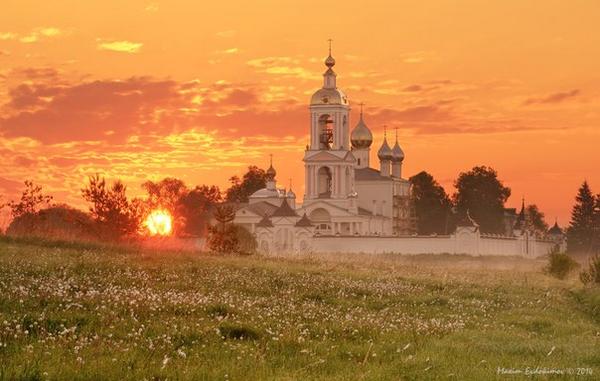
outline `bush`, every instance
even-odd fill
[[[581,272],[580,275],[580,280],[585,284],[600,285],[600,255],[596,254],[595,256],[591,257],[589,261],[589,265],[588,269]]]
[[[70,241],[95,241],[98,237],[98,230],[90,216],[83,212],[65,205],[57,205],[32,213],[28,213],[15,217],[7,229],[6,235],[13,237],[33,237],[51,239],[56,239]]]
[[[211,251],[221,254],[241,254],[250,255],[256,253],[257,243],[255,238],[246,228],[231,224],[222,226],[209,226],[209,231],[210,233],[208,243]]]
[[[230,253],[243,254],[251,254],[256,253],[257,243],[254,237],[250,232],[243,228],[232,223],[235,217],[235,209],[230,205],[222,204],[217,206],[213,216],[219,223],[208,228],[209,231],[208,244],[211,251],[222,254]]]
[[[241,340],[256,340],[260,338],[260,335],[258,331],[252,327],[245,325],[233,324],[227,323],[223,323],[218,328],[220,333],[222,337],[226,339]]]
[[[253,234],[246,229],[240,226],[235,226],[237,245],[235,252],[239,254],[243,254],[250,255],[256,253],[257,246],[257,242]]]
[[[578,266],[577,262],[571,258],[568,254],[559,252],[557,248],[549,254],[548,264],[545,269],[546,273],[559,279],[564,279],[568,274],[572,270]]]

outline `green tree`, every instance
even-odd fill
[[[412,185],[412,196],[414,201],[417,218],[417,227],[418,233],[426,235],[435,233],[438,234],[446,234],[454,230],[454,224],[452,212],[452,204],[450,199],[441,185],[428,173],[423,171],[409,178]]]
[[[533,230],[533,232],[539,235],[544,235],[548,229],[548,225],[545,221],[545,215],[539,210],[538,206],[534,204],[531,204],[526,207],[525,213],[526,217],[526,224],[529,228]]]
[[[150,208],[164,208],[172,213],[176,213],[181,197],[188,193],[188,188],[182,180],[175,178],[171,178],[167,177],[157,182],[147,181],[142,184],[142,188],[147,192],[148,197],[147,201]]]
[[[572,252],[590,252],[593,250],[595,229],[594,228],[596,216],[595,215],[595,210],[597,202],[586,180],[580,187],[576,196],[574,205],[572,209],[570,225],[567,230],[567,242],[568,250]]]
[[[107,185],[105,179],[97,175],[89,177],[89,183],[87,187],[82,189],[82,195],[85,200],[92,204],[89,208],[90,213],[100,228],[101,234],[113,239],[119,239],[139,232],[141,224],[141,217],[135,204],[130,202],[126,196],[126,186],[120,181],[116,181],[110,186]]]
[[[230,178],[231,187],[226,191],[225,198],[226,202],[247,203],[250,195],[266,186],[267,179],[267,175],[265,171],[255,166],[249,166],[247,171],[241,180],[237,175]]]
[[[492,168],[484,166],[478,166],[467,172],[462,172],[455,182],[456,192],[453,196],[453,200],[456,207],[459,218],[464,218],[468,210],[470,215],[480,226],[482,232],[499,234],[504,233],[504,205],[506,201],[510,196],[511,192],[510,188],[504,186],[498,178],[497,172]]]
[[[214,207],[222,198],[220,190],[217,186],[211,186],[204,185],[196,187],[180,198],[179,208],[185,221],[184,231],[188,234],[199,236],[204,236],[206,233],[211,211]]]
[[[185,230],[185,220],[181,206],[181,199],[190,192],[184,182],[180,179],[167,177],[157,182],[147,181],[142,184],[142,188],[147,192],[146,209],[149,212],[156,209],[165,209],[171,214],[173,221],[173,233],[178,234]]]
[[[6,204],[11,210],[11,215],[13,219],[26,214],[34,214],[44,206],[48,207],[54,197],[48,195],[44,195],[42,191],[42,187],[34,184],[31,180],[25,180],[25,189],[22,193],[19,201],[11,201]]]
[[[232,253],[236,252],[238,245],[238,241],[236,227],[233,223],[235,216],[235,210],[232,206],[224,204],[220,204],[216,206],[213,216],[218,223],[213,226],[209,226],[209,235],[208,244],[211,251],[222,254],[227,253]]]

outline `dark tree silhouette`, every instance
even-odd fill
[[[42,209],[34,214],[30,213],[25,214],[13,219],[7,229],[6,234],[10,236],[23,236],[67,240],[71,241],[74,240],[93,241],[98,239],[97,230],[95,224],[90,215],[82,211],[73,208],[65,204],[61,204]]]
[[[209,220],[211,211],[222,198],[220,190],[217,186],[209,186],[204,185],[195,187],[179,199],[179,206],[182,216],[185,220],[185,225],[184,229],[185,233],[198,236],[202,236],[206,235]]]
[[[568,250],[572,252],[590,252],[594,250],[595,221],[597,223],[597,213],[595,213],[597,202],[586,180],[584,181],[578,191],[575,204],[572,209],[570,226],[567,230],[567,242]]]
[[[112,186],[108,187],[105,180],[98,175],[89,177],[88,187],[82,189],[82,195],[85,200],[92,204],[89,209],[92,217],[99,224],[102,234],[110,238],[117,239],[139,232],[141,224],[141,217],[138,213],[139,211],[134,203],[130,203],[126,196],[126,186],[120,181],[113,182]]]
[[[48,207],[54,197],[48,195],[44,195],[42,191],[42,187],[34,184],[31,180],[25,180],[25,189],[22,193],[19,202],[11,201],[6,204],[11,210],[11,215],[13,219],[26,214],[34,214],[43,207]]]
[[[454,231],[454,223],[452,213],[452,204],[450,199],[443,188],[429,173],[422,171],[409,179],[412,184],[412,195],[415,205],[417,220],[417,229],[419,234],[446,234]]]
[[[216,206],[213,216],[218,223],[213,226],[209,226],[209,236],[208,243],[211,250],[218,253],[231,253],[235,252],[238,246],[238,241],[236,232],[236,228],[232,223],[235,217],[235,210],[232,206],[224,204],[220,204]]]
[[[266,186],[267,176],[265,171],[255,166],[249,166],[248,171],[244,174],[242,179],[236,176],[230,177],[231,187],[226,192],[225,199],[229,202],[243,203],[248,202],[249,196],[258,190],[263,188]]]
[[[464,218],[468,210],[470,215],[480,226],[482,232],[500,234],[504,232],[504,205],[511,193],[510,188],[504,186],[502,182],[498,179],[497,173],[494,169],[484,166],[478,166],[467,172],[462,172],[455,182],[456,192],[453,196],[454,203],[456,207],[459,218]]]
[[[189,191],[186,185],[182,180],[175,178],[165,178],[157,182],[147,181],[142,184],[142,188],[146,191],[148,196],[145,202],[145,209],[149,212],[155,209],[165,209],[171,214],[173,221],[173,234],[178,235],[185,230],[186,223],[181,203],[183,197],[187,195]]]
[[[545,221],[545,215],[539,210],[538,206],[534,204],[531,204],[526,207],[525,213],[526,215],[526,225],[532,229],[534,233],[541,236],[545,234],[548,229],[548,225]]]
[[[159,208],[157,207],[168,209],[171,213],[175,213],[180,201],[181,197],[188,193],[188,188],[182,180],[174,178],[165,178],[157,182],[147,181],[142,184],[142,188],[147,192],[149,206],[152,208]]]

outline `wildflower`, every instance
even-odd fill
[[[162,365],[161,369],[164,369],[170,360],[170,358],[166,355],[165,355],[162,362]]]

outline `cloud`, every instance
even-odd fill
[[[18,70],[18,75],[26,80],[8,90],[8,101],[0,109],[0,134],[6,138],[27,137],[46,144],[58,144],[86,141],[121,143],[133,136],[148,134],[166,134],[200,128],[205,131],[218,131],[221,136],[246,137],[270,134],[274,136],[299,136],[305,134],[305,106],[294,101],[289,95],[289,87],[259,87],[249,84],[233,84],[222,80],[208,85],[197,81],[181,82],[143,77],[134,77],[122,80],[68,81],[55,70],[48,68],[28,68]]]
[[[540,104],[553,104],[560,103],[567,100],[577,97],[580,93],[580,89],[574,89],[574,90],[563,92],[559,92],[555,93],[542,97],[536,97],[525,100],[524,105]]]
[[[214,53],[218,54],[235,54],[239,52],[239,49],[235,47],[231,48],[222,50],[219,50]]]
[[[281,56],[277,56],[273,57],[268,57],[258,58],[247,61],[247,65],[257,69],[258,72],[275,75],[296,77],[304,79],[311,79],[318,78],[319,74],[311,71],[299,65],[299,60],[291,57]]]
[[[96,47],[100,50],[104,50],[117,52],[130,53],[128,54],[138,53],[143,46],[143,43],[133,42],[125,40],[120,40],[116,41],[111,41],[99,42]]]
[[[447,106],[446,102],[437,102],[432,104],[415,106],[402,109],[401,110],[386,108],[379,109],[376,113],[376,117],[380,119],[385,119],[398,122],[439,122],[454,119],[454,116],[451,111]]]
[[[227,30],[223,31],[220,31],[216,33],[217,38],[218,37],[225,38],[230,38],[236,35],[237,34],[236,30]]]
[[[23,43],[34,43],[42,39],[48,38],[52,38],[68,34],[67,32],[56,27],[42,27],[33,29],[31,32],[23,35],[11,32],[0,32],[0,40],[17,40]]]
[[[17,34],[10,32],[0,32],[0,40],[4,41],[9,40],[13,40],[17,38],[18,36]]]
[[[159,5],[157,2],[154,2],[147,4],[145,8],[144,9],[145,11],[150,13],[154,13],[159,11]]]
[[[45,27],[47,28],[42,28],[38,30],[38,33],[46,37],[54,37],[62,35],[64,32],[61,30],[55,27]]]
[[[131,78],[126,80],[114,80],[87,82],[67,85],[61,84],[53,85],[43,81],[31,84],[23,83],[9,91],[10,99],[7,112],[0,116],[0,131],[7,137],[23,136],[30,137],[45,143],[54,143],[85,140],[102,140],[119,141],[138,130],[158,128],[160,123],[177,111],[182,102],[182,96],[178,94],[177,84],[172,81],[163,81],[144,78]],[[112,135],[106,131],[116,131]]]
[[[403,91],[408,92],[419,92],[423,90],[423,86],[415,84],[414,85],[410,85],[403,88]]]
[[[272,56],[270,57],[266,57],[253,59],[248,61],[247,64],[252,67],[262,69],[276,66],[287,65],[291,63],[295,64],[299,63],[299,60],[290,57],[284,56]]]
[[[13,193],[23,186],[23,183],[5,178],[4,177],[0,177],[0,189],[7,193]],[[5,199],[1,201],[6,201],[6,199]]]

